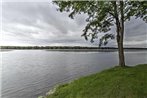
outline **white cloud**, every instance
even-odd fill
[[[0,37],[0,41],[1,41],[0,45],[85,45],[89,46],[94,45],[92,46],[98,45],[96,42],[92,44],[90,42],[86,41],[81,37],[82,31],[84,28],[86,24],[85,19],[86,19],[86,15],[79,15],[73,20],[68,17],[68,13],[61,13],[56,10],[56,6],[52,4],[50,0],[44,0],[46,1],[38,0],[37,1],[31,0],[12,0],[5,0],[3,3],[3,7],[2,20],[0,20],[3,24],[2,35],[4,35]],[[146,43],[146,28],[145,23],[141,22],[141,20],[133,20],[131,21],[126,23],[125,38],[126,45],[132,46],[140,46],[140,45],[144,47]],[[111,41],[109,45],[107,46],[114,46],[116,45],[115,41]],[[114,30],[113,30],[109,32],[114,32]],[[140,41],[138,40],[143,39]]]

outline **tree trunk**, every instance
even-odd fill
[[[124,2],[122,1],[120,1],[120,8],[121,20],[120,18],[121,22],[120,20],[121,24],[120,23],[121,27],[120,32],[121,37],[120,35],[119,48],[119,66],[120,64],[123,68],[125,65],[125,61],[124,52],[123,45],[124,31],[124,10],[123,12],[124,8]]]
[[[114,9],[115,15],[116,25],[117,39],[118,50],[119,58],[119,65],[123,67],[125,66],[125,61],[124,54],[123,43],[124,29],[124,20],[123,5],[123,1],[120,1],[119,3],[120,5],[120,18],[122,19],[119,19],[119,13],[117,3],[118,3],[116,0],[114,3]]]
[[[124,55],[123,42],[122,37],[124,36],[120,36],[119,40],[117,41],[118,47],[119,61],[119,65],[123,67],[125,67],[125,60]]]

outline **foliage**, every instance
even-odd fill
[[[86,20],[87,24],[84,30],[83,29],[84,33],[81,35],[84,36],[87,41],[89,37],[90,39],[91,37],[91,42],[94,42],[94,39],[99,38],[99,46],[107,44],[109,39],[114,39],[115,37],[114,32],[111,34],[108,33],[106,34],[102,37],[98,36],[100,32],[101,33],[105,33],[111,30],[111,27],[115,25],[116,24],[116,20],[117,16],[116,15],[118,15],[118,19],[120,17],[121,13],[121,7],[118,1],[117,4],[116,2],[118,10],[117,14],[115,14],[115,11],[116,9],[114,5],[116,1],[92,1],[88,0],[90,1],[53,1],[53,3],[59,6],[58,10],[62,12],[64,11],[69,12],[70,12],[69,17],[73,19],[75,16],[75,15],[83,13],[87,15],[88,16]],[[146,23],[147,21],[147,2],[145,1],[133,1],[127,0],[122,2],[124,3],[123,10],[124,15],[123,19],[124,21],[129,20],[132,16],[136,16],[136,18],[142,18]]]
[[[3,49],[1,50],[6,49],[54,49],[52,50],[58,49],[62,49],[60,50],[65,49],[72,49],[70,50],[75,49],[82,49],[80,50],[84,49],[88,50],[89,49],[93,49],[97,50],[102,49],[108,49],[112,50],[110,49],[117,50],[117,48],[113,47],[90,47],[76,46],[0,46],[0,49]],[[147,50],[147,48],[124,48],[127,49],[131,49],[134,50],[132,49],[137,50]]]

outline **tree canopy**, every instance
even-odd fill
[[[89,37],[91,40],[89,41],[94,42],[94,39],[99,38],[99,46],[104,45],[105,45],[108,43],[109,39],[113,39],[115,38],[114,34],[106,33],[106,32],[110,31],[112,26],[114,26],[116,23],[116,19],[118,15],[118,20],[121,21],[121,7],[120,2],[116,2],[117,10],[116,9],[115,5],[115,1],[92,1],[88,0],[90,1],[54,1],[52,2],[59,6],[58,10],[61,12],[66,11],[66,12],[70,12],[69,17],[73,19],[74,19],[75,15],[83,13],[87,15],[86,22],[88,23],[83,31],[82,37],[83,35],[87,41]],[[123,20],[126,21],[131,19],[131,17],[140,18],[142,18],[146,23],[147,21],[147,2],[145,1],[135,1],[125,0],[127,1],[123,1],[123,16],[124,14]],[[105,33],[102,37],[99,37],[98,34],[101,33]],[[118,12],[115,12],[116,11]]]
[[[84,33],[81,35],[84,36],[87,41],[89,37],[91,40],[91,42],[94,42],[94,39],[98,38],[99,40],[99,46],[104,45],[106,45],[110,39],[114,39],[115,37],[115,32],[114,34],[110,33],[105,33],[111,30],[112,26],[115,26],[116,28],[116,38],[118,47],[119,61],[119,65],[123,67],[125,66],[125,61],[123,43],[125,27],[124,25],[125,21],[129,20],[132,18],[130,17],[141,18],[146,22],[147,22],[147,2],[145,1],[138,1],[124,0],[108,1],[92,1],[88,0],[90,1],[55,1],[53,2],[59,6],[58,10],[62,12],[64,11],[69,12],[70,12],[69,17],[73,19],[75,16],[75,15],[83,13],[87,14],[88,17],[86,19],[87,24],[84,30],[83,29]],[[104,35],[103,36],[99,36],[99,33],[104,33]]]

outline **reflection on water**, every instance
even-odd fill
[[[69,81],[79,77],[82,76],[90,74],[95,73],[104,69],[106,69],[118,64],[118,59],[117,52],[64,52],[52,51],[38,50],[14,50],[16,51],[5,52],[1,52],[2,54],[2,98],[37,98],[37,96],[41,95],[48,91],[50,89],[57,84]],[[147,52],[143,51],[139,51],[137,52],[127,52],[125,53],[126,57],[126,61],[127,65],[132,65],[142,63],[147,63],[146,56],[147,58]]]
[[[0,49],[0,52],[4,52],[13,51],[13,49]]]

